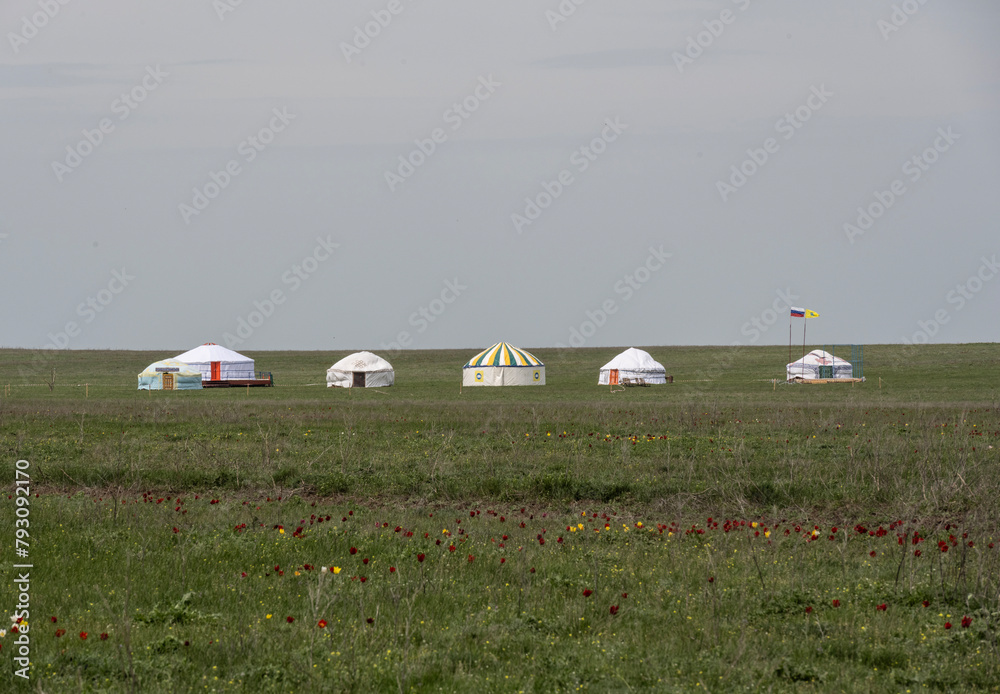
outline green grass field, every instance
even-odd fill
[[[16,563],[31,562],[27,628],[0,638],[4,688],[47,691],[456,692],[1000,691],[1000,347],[995,345],[867,346],[863,385],[784,385],[787,347],[648,348],[676,382],[615,393],[596,385],[598,368],[620,349],[532,350],[546,365],[547,387],[460,389],[461,366],[476,349],[392,354],[397,386],[364,391],[324,388],[325,369],[344,352],[247,352],[278,384],[273,388],[164,392],[136,391],[136,373],[171,352],[0,350],[0,435],[8,500],[0,509],[7,614],[17,611]],[[18,638],[28,636],[30,682],[17,675]]]

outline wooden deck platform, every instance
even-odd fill
[[[849,383],[860,383],[865,380],[862,378],[845,378],[823,379],[808,379],[794,378],[789,380],[788,382],[804,384],[831,384],[836,383],[840,384]]]
[[[270,379],[232,379],[228,380],[202,381],[202,388],[247,387],[272,387],[274,382]]]

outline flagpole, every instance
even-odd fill
[[[806,326],[808,318],[804,316],[803,321],[803,359],[801,363],[802,365],[802,373],[804,376],[804,366],[805,368],[804,358],[806,354]]]
[[[792,329],[791,312],[789,312],[789,352],[788,363],[791,363],[792,345]]]

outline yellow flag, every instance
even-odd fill
[[[814,311],[810,310],[806,310],[805,313],[805,318],[812,318],[819,317],[820,314]]]

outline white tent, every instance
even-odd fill
[[[249,358],[234,351],[214,343],[206,343],[173,358],[188,364],[201,372],[203,381],[222,381],[234,379],[255,379],[254,361]]]
[[[138,375],[138,390],[174,390],[197,389],[202,389],[201,374],[199,370],[185,363],[174,360],[161,360],[150,365]]]
[[[345,357],[336,363],[327,370],[327,386],[348,388],[355,387],[371,387],[392,386],[394,382],[394,371],[392,365],[384,359],[368,351],[361,351]]]
[[[800,359],[786,366],[787,380],[801,379],[805,380],[826,379],[853,378],[854,370],[851,363],[822,350],[814,350]]]
[[[599,374],[599,384],[605,385],[622,383],[626,379],[642,379],[647,384],[666,384],[666,375],[664,366],[653,359],[649,353],[635,348],[629,348],[601,367]]]
[[[531,354],[501,341],[473,357],[463,368],[463,386],[503,386],[526,385],[545,385],[545,365]]]

